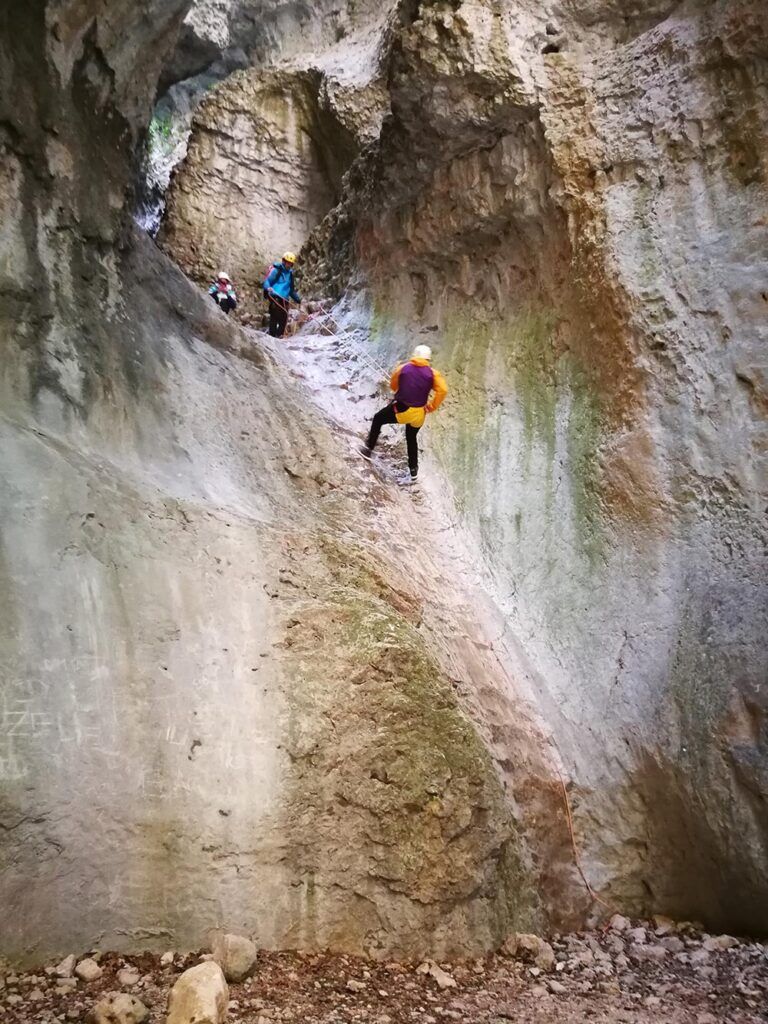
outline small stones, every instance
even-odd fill
[[[660,962],[664,960],[668,956],[668,952],[662,945],[647,944],[649,945],[638,945],[630,947],[629,952],[629,957],[634,960],[641,962],[645,961]]]
[[[160,962],[161,966],[168,966],[173,964],[174,959],[174,955],[175,955],[173,951],[167,951],[161,955],[159,963]]]
[[[88,957],[78,962],[73,971],[77,977],[86,982],[92,982],[98,979],[102,976],[103,970],[93,958]]]
[[[709,935],[676,925],[658,936],[659,922],[631,921],[625,930],[598,929],[544,939],[522,935],[507,946],[507,955],[448,964],[425,960],[415,972],[411,964],[323,954],[260,953],[253,976],[224,990],[228,1001],[222,1007],[231,1024],[341,1024],[342,1019],[358,1024],[398,1024],[492,1024],[503,1020],[574,1019],[587,1002],[604,1007],[604,1020],[641,1024],[680,1019],[692,1024],[757,1024],[759,1010],[768,991],[768,949],[760,943],[721,943],[728,948],[705,949]],[[43,971],[14,974],[0,963],[0,1009],[8,1020],[44,1024],[139,1024],[129,1014],[117,1017],[113,1002],[119,994],[129,1001],[137,997],[149,1014],[141,1024],[163,1024],[162,1007],[178,974],[156,958],[137,953],[128,960],[111,953],[91,955],[102,975],[92,988],[72,971],[72,977],[58,977],[52,965]],[[222,1024],[222,1008],[216,997],[223,973],[215,961],[206,958],[192,970],[214,972],[213,997],[195,985],[195,1004],[179,1005],[178,992],[171,999],[168,1024],[213,1024]],[[549,975],[534,961],[545,946],[551,951],[553,968]],[[196,961],[196,953],[173,953],[176,970]],[[628,937],[642,927],[647,941],[638,944]],[[84,1006],[81,994],[98,991],[88,1002]],[[515,949],[515,960],[508,957],[510,946]]]
[[[708,962],[710,956],[709,950],[702,948],[695,950],[688,955],[688,959],[693,964]]]

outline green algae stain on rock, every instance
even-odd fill
[[[560,350],[556,339],[560,314],[553,308],[530,305],[504,321],[488,322],[457,311],[446,318],[441,353],[457,411],[448,431],[442,431],[439,440],[462,514],[472,514],[493,503],[517,453],[519,478],[527,490],[535,488],[536,501],[548,520],[556,516],[557,472],[561,463],[569,479],[570,515],[581,550],[591,564],[599,555],[602,539],[599,460],[598,455],[604,429],[601,401],[586,372],[569,350]],[[520,518],[515,533],[520,540]],[[499,538],[487,537],[490,546]]]

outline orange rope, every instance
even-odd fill
[[[578,851],[575,834],[572,812],[565,782],[560,771],[556,768],[557,773],[560,781],[563,797],[573,854],[575,864],[586,889],[593,901],[600,904],[612,913],[616,912],[614,907],[607,903],[595,892],[584,873]]]

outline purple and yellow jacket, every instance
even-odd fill
[[[425,423],[426,413],[434,412],[444,400],[448,392],[447,384],[442,374],[430,366],[428,360],[413,358],[408,362],[397,367],[391,377],[390,385],[395,394],[396,407],[395,411],[397,422],[419,428]],[[435,396],[430,400],[430,395],[433,391]],[[398,412],[398,406],[404,410]]]

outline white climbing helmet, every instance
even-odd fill
[[[217,279],[220,280],[224,280],[229,281],[231,280],[229,276],[226,272],[222,271],[221,270],[218,274]]]
[[[415,347],[413,354],[413,358],[430,361],[432,357],[432,351],[429,346],[421,344]]]

